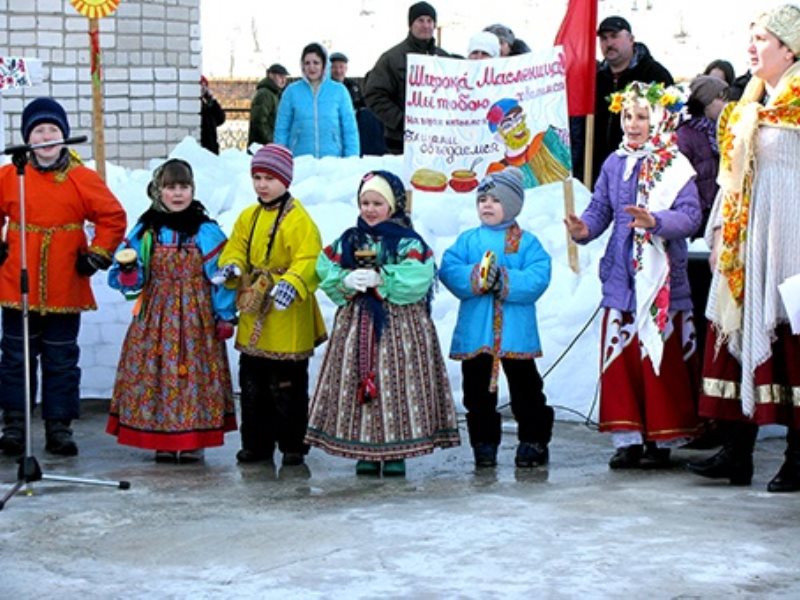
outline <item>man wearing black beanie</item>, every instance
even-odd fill
[[[435,25],[436,19],[437,21],[435,8],[427,2],[422,1],[412,5],[409,9],[408,24],[410,28],[416,19],[422,16],[427,16],[431,18]]]
[[[434,37],[437,15],[433,6],[424,1],[413,4],[409,9],[408,17],[409,31],[406,39],[382,54],[369,74],[365,83],[365,99],[369,108],[373,111],[384,125],[386,146],[390,154],[402,154],[405,116],[405,84],[407,60],[406,56],[410,53],[444,56],[451,56],[436,45]]]

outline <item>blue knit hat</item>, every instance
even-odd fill
[[[70,134],[70,128],[64,108],[55,100],[49,97],[39,97],[28,104],[25,108],[22,115],[21,132],[25,143],[28,143],[30,134],[34,127],[42,123],[52,123],[59,127],[64,138],[68,138]]]

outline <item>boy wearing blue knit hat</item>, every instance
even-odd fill
[[[0,317],[2,333],[0,359],[0,407],[3,412],[3,435],[0,439],[0,449],[10,457],[25,453],[25,402],[29,393],[33,397],[41,390],[41,415],[45,422],[45,449],[51,454],[71,457],[78,453],[71,426],[72,421],[80,416],[80,349],[78,343],[82,312],[97,308],[90,281],[95,273],[111,266],[111,255],[125,235],[126,211],[96,172],[86,167],[76,152],[61,143],[71,135],[70,124],[63,106],[52,97],[39,97],[28,103],[22,113],[21,132],[24,143],[37,147],[30,151],[24,170],[25,224],[23,237],[18,176],[15,165],[0,166],[0,227],[5,233],[0,244]],[[25,315],[20,284],[23,261],[25,265],[29,313]],[[25,335],[30,342],[31,382],[25,381]],[[85,232],[85,221],[94,226],[90,238]]]
[[[516,220],[524,201],[523,177],[518,168],[510,167],[486,176],[477,189],[477,210],[482,225],[462,233],[444,255],[439,275],[443,284],[461,301],[449,357],[462,361],[463,402],[467,412],[468,431],[477,467],[495,467],[501,436],[501,416],[497,409],[497,381],[501,364],[508,381],[512,413],[518,425],[518,444],[515,462],[517,467],[526,468],[544,465],[549,461],[548,445],[551,438],[554,413],[547,405],[542,382],[534,360],[541,352],[536,315],[536,302],[549,285],[551,269],[550,257],[534,235],[521,229]]]

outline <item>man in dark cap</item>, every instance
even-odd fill
[[[357,111],[366,106],[361,90],[359,82],[353,79],[346,77],[348,66],[348,57],[344,54],[340,52],[335,52],[330,55],[329,59],[331,67],[331,78],[343,84],[347,89],[351,97],[354,109]]]
[[[280,64],[275,63],[268,67],[265,78],[258,83],[255,94],[251,103],[247,146],[248,150],[252,144],[264,145],[273,141],[275,121],[281,94],[286,85],[288,73],[287,69]]]
[[[405,124],[405,80],[407,61],[406,57],[410,53],[444,56],[450,55],[437,46],[434,37],[437,16],[434,7],[426,2],[417,2],[409,8],[408,19],[409,31],[406,39],[382,54],[369,74],[365,86],[365,97],[367,105],[377,116],[384,125],[386,145],[389,153],[402,155]]]
[[[618,148],[622,140],[622,132],[619,114],[610,113],[608,98],[613,92],[623,89],[630,81],[655,82],[662,82],[666,85],[673,85],[673,78],[667,69],[653,59],[647,47],[642,43],[635,41],[629,22],[620,16],[609,16],[600,23],[597,32],[604,60],[598,65],[596,77],[596,91],[593,166],[593,181],[597,180],[602,164],[609,155]],[[583,164],[581,160],[573,164]]]

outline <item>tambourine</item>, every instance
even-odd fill
[[[488,276],[492,265],[495,263],[496,259],[495,253],[489,250],[484,253],[479,266],[479,286],[482,291],[487,291],[489,288]]]
[[[121,270],[128,270],[136,267],[138,255],[135,249],[131,248],[125,248],[118,251],[114,256],[115,260],[119,263]]]

